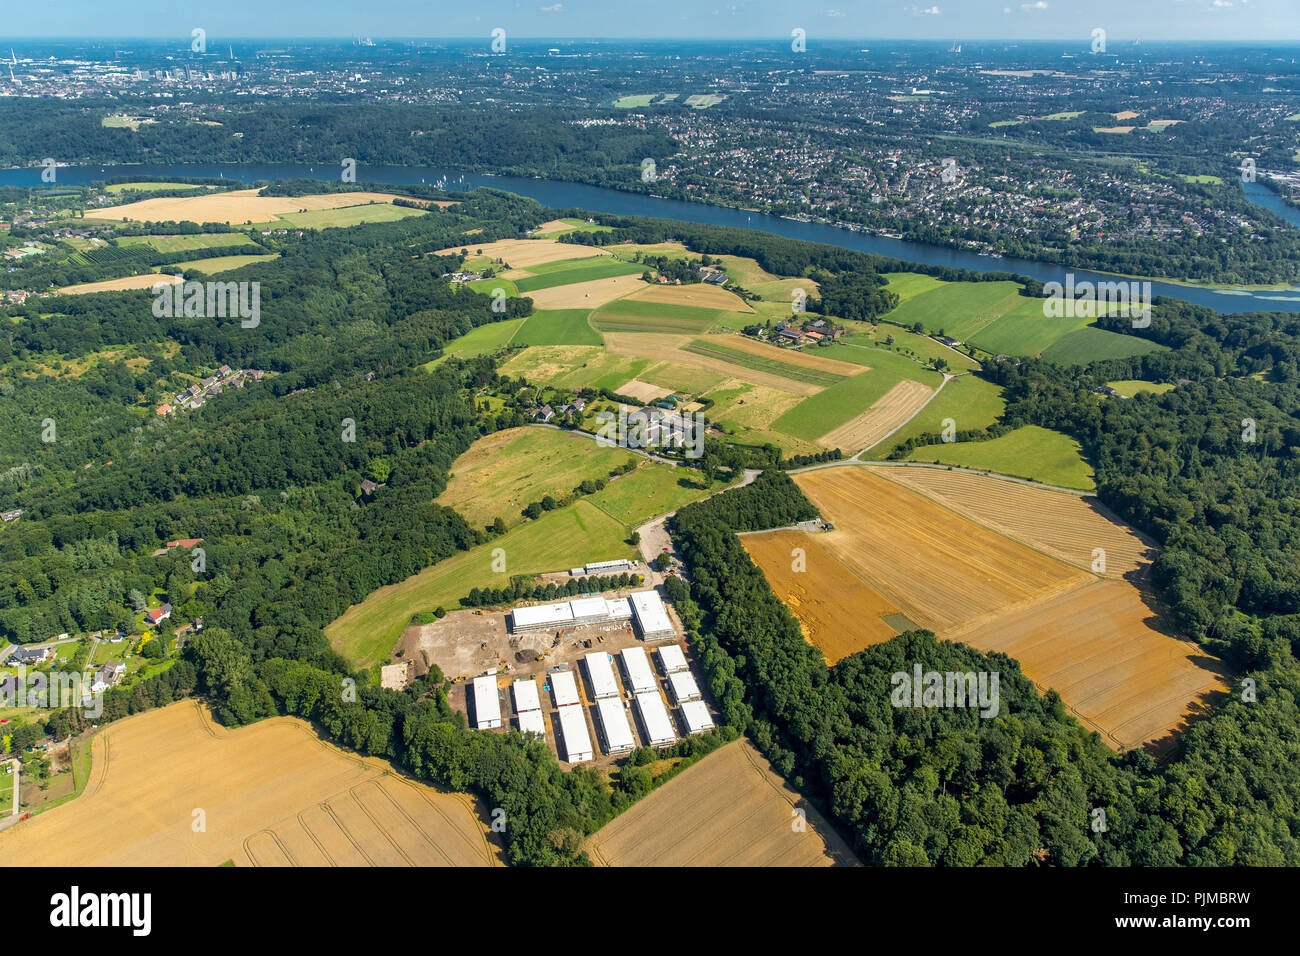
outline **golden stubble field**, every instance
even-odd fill
[[[58,290],[62,295],[91,294],[101,292],[145,289],[149,289],[161,282],[173,284],[184,281],[183,277],[153,273],[138,275],[67,286]]]
[[[732,311],[752,314],[755,310],[740,297],[722,287],[706,283],[692,283],[684,285],[642,285],[641,290],[630,296],[630,300],[650,303]]]
[[[644,284],[638,275],[626,275],[593,280],[532,291],[524,294],[533,300],[535,309],[547,310],[575,308],[593,309],[627,295]]]
[[[113,207],[87,211],[84,218],[124,221],[173,222],[224,222],[229,224],[270,222],[278,216],[307,211],[327,210],[376,203],[388,203],[399,197],[391,194],[364,192],[337,193],[292,197],[260,196],[257,189],[246,189],[193,197],[161,197]]]
[[[722,747],[662,786],[589,837],[585,850],[599,866],[711,867],[724,866],[849,866],[860,865],[845,842],[835,833],[816,810],[774,772],[766,760],[744,739]],[[795,825],[797,809],[806,813],[806,825],[800,831]]]
[[[1013,656],[1042,692],[1054,687],[1074,714],[1115,749],[1163,750],[1212,697],[1228,687],[1226,667],[1172,631],[1147,584],[1147,569],[1156,549],[1089,498],[1041,489],[993,477],[922,468],[845,466],[804,471],[795,480],[836,530],[808,535],[824,555],[810,548],[806,573],[791,575],[788,531],[741,538],[780,596],[802,620],[801,609],[824,634],[848,626],[855,637],[809,637],[815,645],[843,656],[882,640],[876,622],[882,604],[897,607],[908,619],[942,637]],[[1096,548],[1106,551],[1105,570],[1094,564]],[[839,601],[846,609],[818,608]]]
[[[231,859],[238,866],[357,866],[380,865],[463,866],[500,865],[499,852],[469,795],[443,792],[396,775],[385,761],[352,755],[321,740],[306,723],[295,718],[274,718],[231,731],[216,725],[201,704],[187,700],[111,724],[94,738],[92,774],[84,792],[77,798],[0,834],[0,866],[215,866]],[[205,831],[194,832],[195,810],[203,810]]]
[[[594,247],[560,242],[548,239],[507,239],[478,244],[471,239],[462,244],[440,250],[435,255],[457,254],[465,248],[472,257],[478,256],[480,249],[482,254],[494,260],[499,259],[517,269],[525,269],[530,266],[565,260],[599,257],[607,254]]]
[[[853,453],[870,447],[907,422],[929,401],[934,392],[930,387],[910,379],[900,381],[863,412],[819,438],[817,443],[827,448],[840,448]]]

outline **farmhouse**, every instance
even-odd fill
[[[645,739],[649,746],[661,748],[675,742],[676,736],[662,698],[656,690],[637,694],[635,700]]]
[[[585,717],[581,705],[576,703],[559,707],[558,712],[561,738],[566,761],[570,763],[584,762],[593,759],[592,745]]]
[[[145,623],[151,626],[156,626],[171,616],[172,606],[168,603],[164,603],[161,607],[148,611],[145,616]]]
[[[501,727],[501,712],[495,676],[489,675],[475,678],[473,682],[473,691],[475,714],[475,726],[479,729],[492,729]]]
[[[619,755],[631,752],[636,746],[623,702],[617,697],[600,698],[596,703],[596,711],[599,721],[600,732],[603,738],[605,752],[610,755]]]

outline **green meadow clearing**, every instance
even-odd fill
[[[831,386],[843,380],[845,376],[822,369],[806,367],[785,362],[777,358],[751,353],[706,340],[694,340],[683,346],[681,350],[724,361],[739,367],[782,377],[792,381],[821,386]]]
[[[871,368],[867,371],[841,380],[813,396],[807,398],[773,422],[772,428],[810,442],[844,424],[868,408],[903,379],[910,379],[936,389],[942,381],[942,375],[924,368],[908,358],[886,351],[872,352]]]
[[[138,182],[136,183],[126,183],[110,184],[105,187],[105,192],[114,194],[128,191],[151,192],[170,190],[196,190],[206,188],[196,184],[157,182]],[[114,124],[106,121],[101,124],[106,127],[116,126],[120,128],[127,128],[129,124],[121,122]]]
[[[119,237],[117,242],[120,246],[127,247],[139,245],[147,245],[162,253],[182,252],[203,249],[243,246],[252,242],[246,234],[239,232],[184,235],[156,235]]]
[[[507,345],[526,319],[518,318],[485,324],[454,340],[445,346],[443,356],[428,363],[423,367],[430,368],[451,356],[469,358],[491,353]]]
[[[895,433],[861,455],[864,460],[884,460],[893,448],[921,434],[942,432],[944,419],[952,419],[957,431],[980,429],[993,424],[1005,410],[1005,401],[1000,387],[973,374],[963,374],[950,379],[925,407]]]
[[[644,267],[636,264],[623,262],[609,257],[599,257],[577,260],[569,260],[528,267],[531,276],[514,280],[516,287],[521,294],[551,288],[642,272]]]
[[[511,576],[566,569],[585,562],[640,557],[626,541],[627,527],[584,498],[567,507],[548,513],[472,550],[458,553],[398,583],[375,590],[358,605],[353,605],[325,629],[332,646],[359,668],[387,661],[390,651],[414,614],[441,606],[453,610],[472,587],[507,585]],[[493,572],[495,550],[504,550],[506,572]]]
[[[538,310],[529,315],[510,343],[516,345],[552,346],[557,345],[601,345],[603,341],[588,321],[589,311],[582,309],[566,309],[562,310]]]
[[[285,228],[324,229],[396,221],[412,216],[425,215],[427,210],[396,206],[390,203],[376,203],[279,215],[274,221],[259,225]]]
[[[471,281],[465,284],[467,288],[484,295],[493,296],[496,289],[504,289],[507,298],[514,298],[519,296],[519,292],[514,281],[500,277],[492,277]]]
[[[1145,392],[1157,394],[1162,394],[1173,389],[1175,385],[1167,383],[1157,383],[1140,380],[1119,380],[1106,383],[1127,398],[1131,398],[1140,392]]]
[[[206,275],[210,275],[233,270],[255,263],[264,262],[278,258],[278,254],[264,254],[262,255],[236,255],[193,260],[168,266],[167,269],[193,270]]]
[[[540,238],[554,238],[571,232],[589,232],[612,231],[612,227],[595,223],[589,223],[582,219],[570,217],[565,217],[560,220],[568,228],[555,230],[535,234]]]
[[[1085,460],[1078,442],[1064,434],[1028,424],[996,439],[979,442],[958,442],[923,446],[914,450],[907,460],[940,463],[993,472],[1043,483],[1086,491],[1096,490],[1092,466]]]
[[[708,309],[697,307],[645,302],[620,298],[612,301],[594,311],[592,315],[592,323],[599,331],[624,332],[654,332],[680,334],[706,333],[722,318],[730,314],[725,310]]]
[[[455,508],[474,528],[487,527],[499,516],[509,528],[523,523],[522,508],[548,495],[563,496],[587,479],[608,478],[609,472],[629,460],[633,454],[625,450],[600,445],[591,436],[557,429],[524,426],[494,433],[479,440],[452,465],[452,478],[436,502]]]
[[[1014,282],[948,282],[902,273],[897,288],[909,296],[882,319],[911,328],[918,322],[927,333],[944,334],[991,354],[1041,357],[1065,364],[1081,364],[1101,359],[1145,354],[1160,347],[1140,338],[1091,327],[1093,319],[1085,316],[1056,318],[1044,316],[1044,299],[1020,295],[1023,287]],[[896,289],[891,277],[890,289]]]

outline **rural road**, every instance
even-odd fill
[[[940,393],[950,380],[958,376],[943,372],[943,379],[940,385],[913,414],[885,435],[855,455],[852,460],[859,460],[863,454],[884,442],[915,419]]]
[[[1096,497],[1095,492],[1088,492],[1078,489],[1047,484],[988,471],[966,468],[958,466],[923,462],[893,461],[862,461],[855,459],[848,459],[840,461],[818,464],[790,470],[786,473],[794,474],[827,468],[850,466],[866,467],[870,466],[924,468],[942,470],[958,471],[1068,494],[1086,498]]]
[[[7,762],[11,765],[13,781],[12,814],[0,821],[0,831],[12,826],[18,822],[19,815],[20,793],[20,762],[16,757]]]

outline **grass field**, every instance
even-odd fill
[[[203,249],[241,246],[249,243],[250,239],[243,232],[213,233],[187,235],[158,235],[121,237],[117,241],[120,246],[128,247],[138,245],[147,245],[163,253],[182,252]]]
[[[584,847],[596,865],[649,867],[812,866],[859,865],[845,842],[831,829],[819,812],[792,789],[745,739],[721,747],[661,786],[590,837]],[[806,813],[807,827],[801,832],[790,824],[796,808]]]
[[[277,254],[267,254],[263,255],[238,255],[207,258],[178,263],[168,267],[183,270],[193,270],[208,275],[216,274],[233,270],[255,263],[265,262],[278,258]]]
[[[869,408],[903,380],[912,380],[932,389],[937,388],[943,379],[939,373],[927,370],[911,360],[890,352],[872,352],[872,366],[868,371],[846,378],[805,400],[773,422],[774,429],[811,442],[844,425]]]
[[[453,478],[436,502],[455,508],[474,528],[486,527],[499,515],[509,527],[525,522],[520,512],[522,508],[548,494],[556,496],[566,494],[585,479],[607,478],[610,471],[632,457],[629,451],[599,446],[591,437],[559,430],[524,426],[496,432],[478,440],[451,467]]]
[[[1078,442],[1064,434],[1028,424],[990,441],[945,443],[918,447],[907,458],[912,461],[935,462],[994,472],[1053,485],[1090,491],[1096,488],[1092,468],[1084,458]]]
[[[547,513],[479,547],[456,554],[396,584],[380,588],[349,609],[325,629],[333,647],[360,668],[385,661],[413,614],[441,606],[453,610],[472,587],[506,584],[512,575],[567,569],[584,562],[638,557],[634,548],[626,543],[628,528],[598,508],[588,497],[566,508]],[[506,556],[505,573],[493,572],[493,550],[501,548]]]
[[[525,317],[495,322],[480,326],[447,344],[444,349],[444,356],[426,364],[424,368],[430,368],[452,355],[468,358],[493,352],[507,345],[518,330],[526,322]]]
[[[194,184],[159,182],[136,182],[112,184],[105,186],[104,191],[113,194],[129,191],[146,192],[153,192],[171,190],[195,190],[205,188],[202,186]],[[107,127],[113,125],[106,120],[115,118],[109,117],[101,124]],[[116,125],[126,126],[125,122]]]
[[[476,241],[474,236],[467,236],[465,243],[440,250],[435,254],[440,255],[458,254],[463,248],[474,258],[485,257],[490,261],[500,260],[514,268],[530,269],[538,265],[552,262],[582,258],[605,256],[605,252],[597,248],[560,242],[548,239],[507,239],[484,243]]]
[[[912,274],[899,274],[896,289],[892,278],[890,288],[907,294],[903,302],[883,318],[910,328],[918,321],[928,333],[943,333],[991,354],[1042,357],[1065,364],[1082,364],[1101,359],[1137,355],[1156,350],[1160,347],[1139,338],[1088,326],[1091,318],[1049,318],[1043,315],[1044,300],[1020,295],[1021,285],[1013,282],[946,282]]]
[[[566,217],[561,219],[543,223],[537,227],[536,235],[540,238],[551,238],[573,232],[595,232],[612,231],[612,227],[595,223],[589,223],[582,219]]]
[[[565,345],[600,345],[602,341],[600,334],[595,331],[588,322],[589,311],[581,309],[538,310],[528,317],[512,338],[512,344],[544,346]]]
[[[685,469],[672,469],[644,463],[639,469],[610,482],[605,489],[586,499],[615,520],[630,528],[652,517],[671,512],[703,496],[709,491],[702,486],[703,477]],[[713,490],[720,490],[721,485],[715,485]]]
[[[882,323],[874,327],[854,322],[849,333],[833,343],[818,350],[839,359],[867,365],[873,364],[875,354],[880,350],[892,351],[926,363],[942,358],[953,371],[978,369],[979,364],[964,353],[945,345],[926,335],[919,335],[888,323]],[[894,340],[892,345],[888,344],[890,337]]]
[[[597,259],[585,259],[561,261],[529,269],[534,275],[515,280],[516,288],[523,294],[564,285],[569,285],[622,275],[641,274],[642,267],[606,257]]]
[[[1119,380],[1106,383],[1124,396],[1132,399],[1138,392],[1147,392],[1157,394],[1162,394],[1173,389],[1174,385],[1170,383],[1157,383],[1140,380]]]
[[[911,419],[930,399],[935,390],[930,387],[909,379],[905,379],[899,382],[863,412],[819,438],[818,443],[827,448],[839,448],[847,454],[854,454],[877,443]]]
[[[596,328],[602,331],[701,334],[708,332],[727,312],[721,310],[638,301],[634,298],[625,297],[605,304],[593,314],[592,321]]]
[[[519,293],[514,281],[497,276],[471,281],[465,284],[470,289],[484,295],[493,296],[496,289],[504,289],[507,298],[513,298],[518,297]]]
[[[927,405],[896,432],[869,450],[863,457],[870,459],[885,458],[893,448],[921,434],[942,432],[944,419],[952,419],[957,431],[986,428],[997,420],[1006,408],[1000,387],[972,374],[965,374],[950,379]]]
[[[386,203],[376,202],[372,204],[359,205],[336,209],[311,210],[304,212],[279,215],[272,224],[277,227],[287,227],[307,229],[322,229],[347,227],[365,224],[396,221],[413,216],[425,215],[425,211],[408,207],[401,207]]]
[[[241,866],[500,866],[499,853],[473,799],[463,794],[444,793],[396,774],[390,764],[374,758],[361,758],[323,742],[306,722],[286,717],[271,718],[233,731],[220,727],[194,701],[184,701],[111,723],[95,737],[92,779],[81,796],[0,834],[0,866],[216,866],[230,860]],[[203,810],[203,829],[194,828],[196,808]]]

